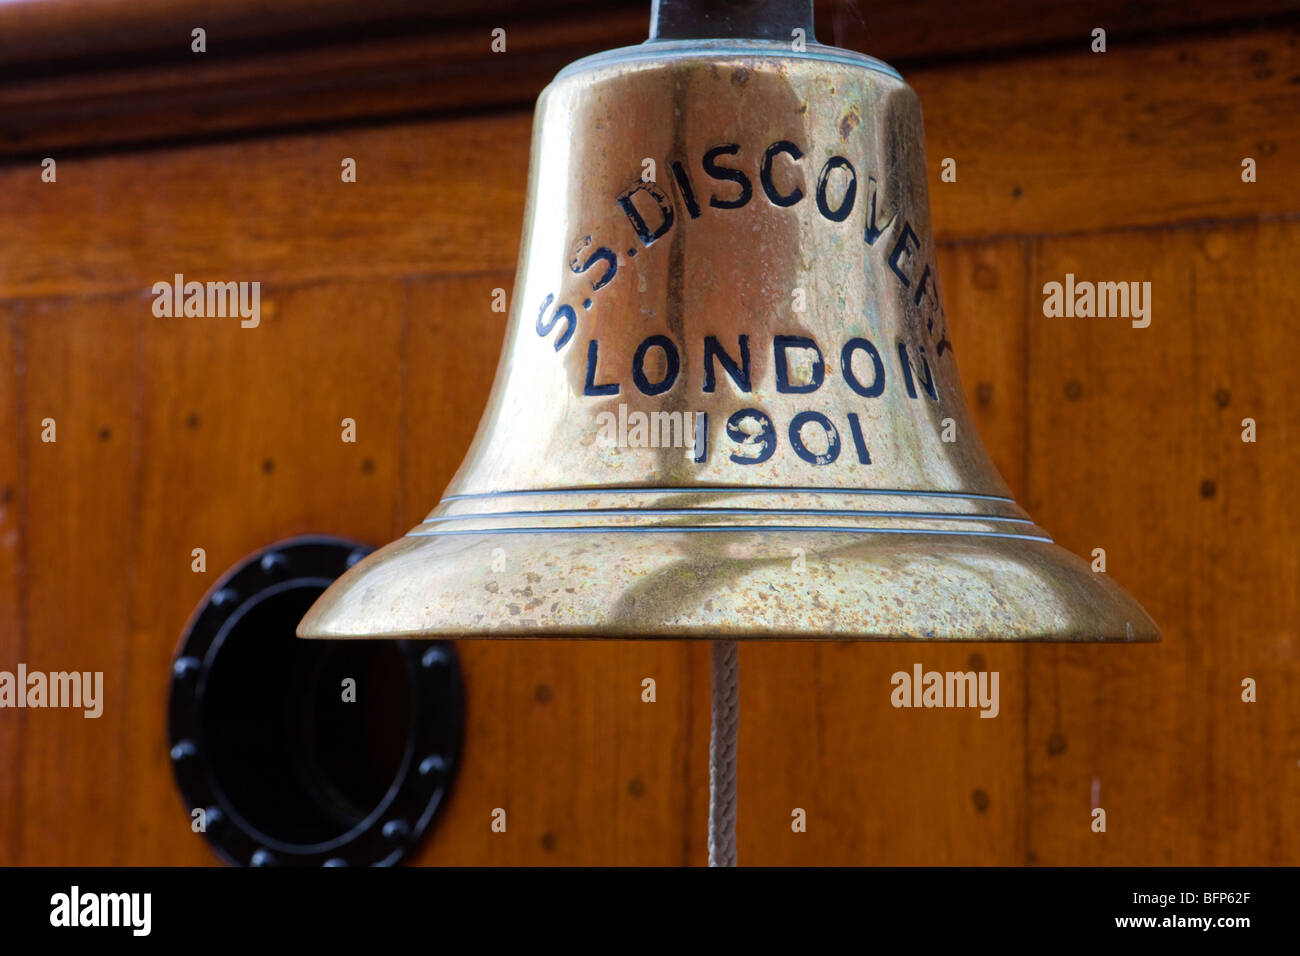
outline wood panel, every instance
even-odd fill
[[[24,343],[23,416],[27,529],[25,577],[25,661],[31,671],[102,672],[102,715],[87,719],[81,709],[23,710],[20,789],[12,810],[21,822],[15,854],[19,862],[105,864],[113,862],[117,828],[108,822],[123,818],[121,749],[128,732],[125,707],[130,693],[123,668],[132,634],[128,612],[130,575],[137,566],[139,516],[138,472],[143,452],[139,434],[140,392],[131,383],[139,382],[143,321],[149,307],[134,296],[44,301],[26,306],[20,320]],[[46,419],[54,419],[53,442],[41,438]]]
[[[502,864],[554,863],[672,865],[702,861],[703,843],[694,837],[707,815],[707,793],[697,786],[707,767],[707,659],[702,687],[695,668],[700,655],[688,646],[658,643],[516,642],[468,641],[458,645],[465,671],[468,721],[464,762],[448,812],[419,856],[420,862]],[[490,311],[495,288],[510,291],[514,275],[505,271],[449,279],[418,280],[407,283],[409,320],[402,363],[406,413],[402,531],[419,522],[437,502],[473,438],[499,359],[506,315]],[[507,832],[491,832],[491,814],[498,807],[507,810]],[[640,699],[643,678],[656,681],[657,701],[648,704]]]
[[[1084,53],[934,65],[910,75],[925,104],[940,271],[966,397],[998,468],[1037,520],[1076,554],[1106,547],[1110,573],[1148,606],[1167,636],[1154,648],[747,645],[742,650],[740,853],[746,863],[1294,863],[1300,840],[1297,618],[1297,512],[1284,495],[1297,468],[1294,351],[1300,216],[1294,125],[1278,121],[1300,107],[1295,30],[1273,29],[1113,46],[1103,57]],[[42,184],[34,162],[0,170],[0,370],[0,667],[103,669],[108,703],[99,721],[62,711],[0,712],[0,863],[212,862],[173,790],[164,728],[168,663],[187,615],[218,573],[249,551],[296,532],[325,531],[379,543],[413,526],[436,501],[474,432],[495,368],[505,317],[490,311],[491,289],[512,287],[531,118],[518,111],[60,159],[58,184]],[[420,863],[703,863],[705,855],[709,657],[705,644],[463,643],[469,712],[464,768]],[[1071,270],[1081,278],[1152,280],[1156,309],[1151,329],[1041,316],[1041,285]],[[1001,674],[1001,716],[889,708],[889,675],[918,661],[940,671],[980,665]],[[174,275],[264,282],[263,326],[152,316],[150,286]],[[1094,785],[1109,817],[1106,835],[1089,830]],[[1240,182],[1240,156],[1259,158],[1260,182]],[[341,157],[358,158],[359,183],[339,182]],[[942,156],[958,159],[958,182],[937,180]],[[41,444],[39,421],[57,418],[59,443]],[[1259,443],[1240,443],[1240,418],[1258,421]],[[1259,703],[1240,702],[1241,678],[1258,680]],[[358,444],[339,441],[341,418],[357,419]],[[207,548],[208,573],[190,571],[191,548]],[[790,832],[793,807],[809,811],[808,833]],[[509,811],[507,834],[490,832],[493,808]],[[657,680],[658,703],[641,703],[640,681]],[[1020,44],[1014,23],[996,41]]]
[[[407,0],[287,0],[269,7],[259,0],[234,0],[198,12],[182,0],[13,0],[0,6],[0,61],[8,67],[0,85],[0,157],[33,159],[50,154],[252,131],[270,133],[294,125],[388,119],[419,113],[528,106],[562,65],[600,50],[641,43],[647,35],[649,4],[641,0],[603,2],[599,17],[574,0],[547,4],[544,11],[518,0],[468,4],[461,0],[433,5]],[[1100,0],[1090,4],[1044,4],[1030,0],[968,0],[928,4],[891,0],[864,5],[856,0],[818,2],[817,33],[823,42],[871,53],[904,69],[941,62],[1000,57],[1032,49],[1087,50],[1094,27],[1106,28],[1111,49],[1124,50],[1150,37],[1188,29],[1224,31],[1265,22],[1295,22],[1296,0],[1244,0],[1229,6],[1212,2]],[[207,53],[190,52],[190,31],[200,25],[208,31]],[[492,30],[502,28],[508,37],[505,53],[492,49]]]
[[[927,63],[940,60],[1005,59],[1017,52],[1050,48],[1062,51],[1088,48],[1094,28],[1105,28],[1111,50],[1155,39],[1164,40],[1180,32],[1221,33],[1235,25],[1292,19],[1300,7],[1292,0],[1274,0],[1228,5],[1209,0],[1145,0],[1140,4],[1119,0],[1093,0],[1087,3],[1062,2],[1044,3],[1039,0],[962,0],[940,3],[917,3],[912,0],[883,0],[869,4],[855,0],[832,0],[816,3],[819,40],[871,53],[893,63]]]
[[[581,0],[550,0],[542,17],[529,0],[445,0],[433,5],[424,0],[282,0],[271,8],[259,0],[228,0],[219,7],[197,12],[183,0],[10,0],[0,12],[0,60],[13,66],[166,57],[196,24],[244,54],[251,49],[326,42],[346,35],[358,40],[395,31],[457,33],[480,28],[486,23],[560,24],[571,32],[572,21],[582,14],[599,21],[601,48],[641,42],[646,36],[650,5],[644,0],[607,0],[598,19]],[[1004,55],[1011,50],[1058,45],[1089,37],[1096,25],[1123,42],[1190,28],[1221,28],[1227,24],[1295,14],[1295,0],[1245,0],[1230,7],[1207,0],[1151,0],[1139,6],[1119,0],[1098,0],[1087,5],[1066,3],[1043,4],[1034,0],[954,0],[944,4],[883,0],[867,5],[855,0],[819,0],[815,4],[818,38],[823,42],[871,52],[892,62],[958,55]]]
[[[1103,546],[1110,574],[1138,598],[1163,628],[1164,643],[1155,646],[1034,648],[1031,659],[1031,859],[1045,863],[1294,864],[1300,851],[1296,790],[1300,741],[1300,659],[1297,642],[1300,516],[1289,498],[1300,464],[1293,356],[1300,341],[1293,317],[1300,311],[1300,284],[1290,267],[1300,250],[1300,228],[1293,222],[1231,228],[1203,228],[1037,242],[1031,268],[1035,286],[1073,271],[1080,278],[1149,279],[1153,298],[1151,327],[1137,330],[1121,319],[1050,319],[1030,311],[1030,509],[1063,545],[1083,555]],[[1090,830],[1094,787],[1109,818],[1106,834]],[[1259,443],[1243,444],[1241,421],[1248,416],[1258,423]],[[1259,703],[1242,703],[1242,680],[1258,681]]]
[[[1300,189],[1295,176],[1300,145],[1300,127],[1278,119],[1300,114],[1300,46],[1294,31],[1273,31],[1134,47],[1112,46],[1106,54],[1081,53],[915,72],[908,76],[924,106],[935,234],[943,241],[1010,234],[1050,234],[1204,219],[1229,219],[1300,212]],[[945,156],[957,160],[957,183],[940,183],[940,162]],[[1249,156],[1258,162],[1258,182],[1242,183],[1242,160]]]
[[[24,418],[17,405],[22,389],[20,318],[24,306],[5,303],[0,309],[0,368],[4,371],[0,384],[0,489],[0,668],[12,672],[18,662],[25,659],[22,623],[23,593],[23,562],[25,501],[20,460],[23,443],[18,423]],[[25,712],[17,712],[0,717],[0,867],[15,864],[21,821],[16,811],[20,785],[18,774],[24,737],[22,726]]]
[[[178,272],[203,282],[212,277],[286,285],[337,279],[399,278],[430,272],[513,270],[517,255],[528,154],[529,119],[520,115],[459,120],[431,125],[280,137],[254,142],[62,162],[56,183],[40,183],[39,167],[0,171],[0,216],[41,229],[41,243],[20,242],[17,229],[0,237],[0,297],[13,297],[147,289]],[[342,183],[341,162],[346,157],[357,160],[357,183]]]
[[[398,352],[403,296],[392,284],[344,284],[267,292],[260,327],[242,330],[237,319],[156,319],[150,297],[48,301],[28,307],[22,324],[31,372],[24,403],[34,435],[46,415],[57,421],[58,443],[30,445],[27,485],[31,490],[27,662],[32,669],[104,671],[104,716],[85,721],[78,711],[28,711],[25,716],[26,745],[16,774],[22,790],[12,807],[22,820],[16,858],[27,863],[201,862],[212,858],[194,835],[171,782],[164,720],[170,662],[183,623],[218,573],[250,551],[292,534],[327,531],[377,543],[392,535],[399,389],[375,387]],[[357,420],[357,444],[341,442],[341,418]],[[205,548],[208,572],[193,573],[191,550]]]
[[[1017,240],[939,247],[938,261],[942,295],[966,401],[992,460],[1017,500],[1023,500],[1026,489],[1025,480],[1027,413],[1024,380],[1028,360],[1024,316],[1028,303],[1027,242]]]
[[[72,71],[48,77],[44,71],[0,85],[0,159],[32,161],[48,155],[63,156],[102,152],[108,147],[128,148],[246,136],[252,131],[271,136],[290,130],[362,122],[375,123],[486,110],[529,108],[545,85],[565,64],[606,47],[604,24],[585,13],[559,23],[531,20],[520,23],[517,17],[464,29],[406,32],[358,43],[355,34],[322,47],[293,48],[248,55],[214,31],[207,55],[188,54],[189,26],[178,32],[167,55],[142,55],[125,68]],[[492,52],[492,28],[508,28],[506,54]]]
[[[514,270],[523,208],[531,118],[521,113],[296,136],[59,162],[57,184],[42,183],[36,161],[0,170],[0,217],[41,224],[42,242],[33,244],[20,229],[0,234],[0,298],[138,290],[168,276],[160,263],[283,284],[320,280]],[[1007,234],[1049,234],[1177,221],[1292,215],[1300,211],[1295,165],[1300,127],[1277,123],[1277,116],[1300,113],[1300,50],[1293,35],[1274,31],[1127,50],[924,71],[911,76],[925,107],[936,235],[946,242]],[[958,160],[958,182],[940,183],[939,162],[946,156]],[[339,165],[345,156],[358,160],[358,182],[342,184]],[[1259,182],[1241,183],[1241,157],[1258,159]]]
[[[707,648],[683,643],[465,641],[458,645],[466,676],[467,746],[451,803],[415,863],[463,865],[701,865],[705,859],[703,831],[707,817],[707,656]],[[496,807],[507,811],[507,831],[495,834],[489,827]],[[649,704],[641,699],[643,678],[655,679],[657,700]]]
[[[260,0],[231,0],[201,9],[184,0],[8,0],[0,14],[0,61],[13,65],[64,63],[79,64],[130,57],[176,57],[175,48],[188,52],[190,30],[203,25],[215,42],[233,45],[238,53],[251,47],[300,43],[339,33],[364,38],[368,33],[436,27],[447,31],[472,16],[517,16],[531,5],[527,0],[441,0],[432,4],[425,0],[283,0],[270,5]],[[551,0],[548,6],[554,14],[580,6],[577,0]]]
[[[152,504],[139,514],[137,571],[108,572],[112,584],[129,589],[132,639],[123,663],[129,693],[121,703],[130,731],[118,753],[129,788],[123,797],[116,852],[119,863],[148,859],[191,863],[213,859],[200,838],[190,832],[190,820],[171,781],[165,713],[171,660],[188,616],[220,574],[250,552],[294,535],[328,533],[379,546],[393,536],[401,425],[400,381],[390,373],[399,359],[405,305],[402,289],[389,282],[342,282],[263,290],[261,324],[245,330],[235,318],[154,318],[149,300],[136,301],[147,322],[139,383],[142,443],[148,449],[135,492]],[[206,549],[207,572],[194,573],[192,549]],[[354,420],[356,443],[342,441],[342,421]]]

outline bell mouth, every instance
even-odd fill
[[[562,72],[538,100],[519,265],[501,362],[478,432],[442,503],[419,527],[350,570],[309,611],[297,630],[302,637],[501,637],[934,641],[1158,641],[1155,623],[1117,585],[1056,545],[1008,496],[966,407],[939,289],[919,100],[884,64],[843,51],[744,38],[699,42],[690,28],[670,19],[662,39],[584,60]],[[644,157],[660,164],[647,179]]]
[[[680,525],[661,518],[653,524],[511,528],[456,528],[427,523],[353,567],[318,600],[297,628],[303,638],[375,637],[772,640],[793,641],[956,641],[1149,642],[1161,639],[1153,620],[1119,586],[1031,526],[1033,533],[907,528],[864,530],[812,526]]]

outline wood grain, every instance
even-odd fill
[[[459,120],[438,125],[350,131],[61,163],[58,183],[40,183],[39,169],[11,168],[0,174],[0,215],[30,222],[42,231],[40,246],[19,241],[17,231],[6,231],[0,245],[0,294],[7,298],[98,291],[143,291],[179,272],[202,282],[212,278],[286,285],[330,279],[398,278],[425,273],[513,269],[517,253],[528,152],[527,118],[514,116]],[[345,157],[357,160],[357,183],[342,183],[340,164]]]
[[[21,821],[15,854],[20,862],[111,864],[117,823],[123,817],[121,747],[127,732],[124,704],[129,692],[123,666],[132,637],[126,583],[137,550],[138,470],[143,452],[139,429],[139,391],[128,383],[139,382],[143,309],[135,297],[36,302],[25,308],[21,317],[26,369],[21,402],[26,459],[25,626],[26,663],[31,671],[103,672],[103,714],[90,720],[78,709],[23,710],[20,791],[12,809]],[[40,438],[45,419],[54,419],[56,441],[45,443]],[[17,712],[6,710],[2,719],[11,720]]]
[[[605,24],[584,14],[557,21],[511,17],[474,27],[401,32],[360,42],[354,33],[328,44],[246,53],[214,33],[209,55],[189,55],[187,25],[165,55],[142,55],[129,65],[100,70],[79,69],[50,75],[47,69],[0,84],[0,158],[12,161],[97,153],[111,147],[136,148],[235,137],[361,123],[380,123],[505,108],[517,110],[530,107],[542,89],[565,64],[605,48]],[[509,29],[506,53],[492,52],[492,28]]]
[[[740,855],[745,863],[1294,863],[1300,850],[1297,512],[1286,493],[1298,468],[1294,316],[1300,313],[1300,194],[1296,180],[1297,36],[1289,24],[1248,31],[1112,43],[1107,55],[1027,50],[1007,58],[942,31],[932,38],[937,57],[980,49],[977,60],[944,60],[908,74],[924,102],[942,284],[967,400],[997,467],[1039,523],[1076,554],[1105,546],[1109,572],[1144,603],[1166,632],[1163,645],[1125,648],[754,645],[742,648]],[[327,532],[379,543],[404,532],[432,508],[471,439],[495,372],[505,317],[490,310],[492,289],[511,290],[524,197],[530,117],[518,111],[317,130],[95,155],[60,154],[58,183],[42,184],[34,161],[0,167],[0,424],[0,668],[104,670],[107,705],[98,721],[65,711],[0,711],[0,863],[213,863],[173,788],[164,735],[168,664],[187,616],[219,573],[249,552],[294,533]],[[468,704],[465,760],[446,812],[415,861],[428,864],[704,863],[707,801],[708,649],[704,644],[462,643]],[[1001,716],[983,721],[970,711],[897,711],[888,705],[889,675],[900,668],[967,669],[976,654],[1001,677]],[[1154,323],[1142,331],[1113,320],[1043,318],[1041,284],[1070,271],[1081,278],[1153,281]],[[154,318],[149,287],[179,271],[189,278],[263,282],[263,326],[244,331],[235,320]],[[55,119],[53,86],[3,84],[0,107]],[[251,122],[236,112],[212,120],[247,135],[295,115],[288,96]],[[1044,41],[1037,25],[987,22],[990,43],[1012,48]],[[1049,8],[1057,42],[1072,45],[1078,11]],[[244,93],[291,62],[244,62]],[[367,88],[348,109],[383,111],[381,85]],[[1094,785],[1109,822],[1105,835],[1089,830]],[[1219,23],[1210,5],[1191,4],[1186,23]],[[1151,6],[1151,29],[1181,14],[1162,1]],[[1259,183],[1241,183],[1240,158],[1259,159]],[[1100,8],[1142,33],[1141,11]],[[342,157],[358,159],[358,184],[339,182]],[[957,183],[938,180],[942,157],[958,159]],[[1240,702],[1242,677],[1257,679],[1259,703]],[[343,417],[357,420],[358,444],[339,441]],[[41,443],[39,422],[56,418],[59,442]],[[1257,420],[1258,443],[1240,442],[1241,418]],[[792,808],[808,810],[808,833],[791,833]],[[208,572],[191,572],[192,548],[206,548]],[[642,678],[656,678],[658,702],[641,702]],[[509,812],[505,835],[488,827],[495,807]],[[875,16],[900,24],[897,4],[884,3]]]
[[[1131,47],[1111,47],[1106,54],[1081,53],[922,71],[908,75],[924,106],[935,233],[942,241],[1023,233],[1040,235],[1209,219],[1226,220],[1300,212],[1300,190],[1294,174],[1300,146],[1300,128],[1278,118],[1300,113],[1300,49],[1296,32],[1281,30]],[[943,157],[957,160],[957,183],[943,184],[938,177]],[[1242,183],[1242,159],[1255,158],[1259,173],[1256,184]]]
[[[258,0],[233,0],[199,12],[179,0],[12,0],[0,8],[0,157],[30,159],[126,144],[141,144],[252,131],[268,133],[293,125],[384,120],[419,113],[528,106],[562,65],[600,50],[641,43],[647,36],[649,5],[641,0],[603,2],[598,16],[574,0],[547,4],[544,11],[518,0],[428,5],[410,0],[289,0],[270,6]],[[1193,29],[1219,33],[1265,23],[1295,23],[1300,7],[1294,0],[1244,0],[1231,6],[1210,2],[1100,0],[1089,4],[1044,4],[1030,0],[976,0],[920,5],[904,0],[884,0],[865,6],[856,0],[825,0],[817,5],[817,34],[823,42],[870,53],[903,69],[1044,50],[1088,51],[1094,28],[1103,27],[1112,52],[1129,50],[1153,37]],[[190,33],[198,25],[207,30],[208,48],[202,55],[190,51]],[[505,29],[508,43],[503,54],[490,45],[493,29]]]
[[[1192,229],[1035,243],[1031,270],[1035,285],[1073,273],[1152,281],[1152,326],[1137,330],[1121,319],[1049,319],[1030,311],[1031,510],[1063,545],[1083,555],[1105,547],[1108,573],[1135,595],[1162,626],[1165,642],[1156,646],[1034,648],[1031,657],[1031,860],[1044,863],[1169,864],[1294,864],[1297,852],[1297,788],[1300,754],[1297,557],[1300,518],[1289,498],[1300,463],[1293,355],[1300,342],[1292,317],[1300,306],[1300,284],[1288,266],[1300,251],[1300,230],[1295,223]],[[1093,787],[1109,817],[1106,834],[1090,831]],[[1250,416],[1259,426],[1259,442],[1243,444],[1241,420]],[[1242,679],[1258,681],[1259,703],[1242,703]]]
[[[531,118],[523,114],[504,114],[149,152],[60,160],[57,184],[41,183],[38,162],[0,169],[0,217],[42,229],[39,244],[17,229],[0,234],[0,298],[136,291],[179,271],[286,284],[337,278],[369,279],[514,270],[523,208]],[[1277,116],[1300,112],[1300,49],[1289,32],[1271,31],[1093,55],[1084,54],[918,72],[910,77],[925,103],[935,234],[942,241],[967,241],[1012,234],[1045,235],[1206,219],[1227,220],[1300,214],[1294,158],[1300,150],[1300,127],[1277,123]],[[1259,182],[1245,185],[1239,176],[1244,155],[1258,159]],[[347,156],[357,160],[357,183],[341,183],[340,162]],[[940,161],[957,159],[957,183],[939,182]]]
[[[18,402],[23,388],[22,378],[20,321],[23,306],[15,304],[0,305],[0,368],[5,371],[0,386],[0,512],[0,668],[13,673],[17,663],[26,657],[22,616],[24,563],[23,559],[25,500],[22,478],[21,457],[24,445],[19,423],[23,418]],[[23,725],[24,711],[0,717],[0,866],[13,866],[16,861],[21,822],[17,809],[20,790],[19,769],[22,765]]]
[[[0,60],[9,64],[57,64],[165,55],[197,25],[240,50],[324,42],[344,34],[363,39],[397,30],[459,32],[494,24],[542,19],[528,0],[443,0],[434,6],[422,0],[283,0],[271,7],[256,0],[230,0],[199,15],[180,0],[11,0],[0,11]],[[1118,0],[1102,0],[1088,5],[1039,3],[1032,0],[959,0],[941,5],[882,0],[867,6],[855,0],[819,0],[815,4],[818,40],[872,52],[891,61],[973,54],[1002,54],[1014,50],[1088,40],[1097,25],[1122,42],[1189,28],[1219,28],[1232,23],[1293,14],[1298,9],[1294,0],[1245,0],[1230,7],[1205,0],[1152,0],[1140,6]],[[602,48],[645,40],[650,6],[642,0],[612,0],[602,5],[600,23]],[[569,23],[588,9],[577,0],[551,0],[543,21]]]
[[[124,665],[130,692],[120,704],[133,731],[121,744],[120,757],[127,780],[154,784],[134,787],[122,798],[125,825],[115,848],[120,862],[151,857],[196,862],[212,860],[203,842],[190,832],[188,813],[170,782],[165,707],[172,659],[187,617],[223,571],[250,552],[296,534],[328,533],[378,546],[393,536],[399,449],[400,383],[390,372],[399,359],[404,310],[403,290],[389,282],[344,282],[262,290],[262,324],[245,330],[236,319],[156,319],[142,298],[136,307],[146,314],[140,387],[142,440],[149,449],[137,485],[144,502],[168,503],[142,509],[135,563],[143,570],[128,578],[133,639]],[[192,571],[192,549],[206,549],[207,573]],[[342,422],[354,420],[356,443],[342,442]]]
[[[701,691],[707,716],[707,660],[701,689],[692,664],[698,656],[688,646],[656,643],[518,642],[467,641],[458,645],[465,672],[468,722],[463,766],[447,813],[419,858],[420,862],[503,864],[556,863],[671,865],[692,862],[703,846],[685,843],[690,820],[704,820],[698,784],[708,760],[697,719]],[[513,274],[498,272],[448,279],[416,280],[407,284],[408,326],[402,364],[406,415],[402,531],[414,525],[436,504],[473,438],[498,363],[506,315],[491,310],[494,289],[511,290]],[[507,832],[491,832],[491,814],[498,807],[507,811]],[[652,704],[641,700],[643,678],[654,679],[658,698]]]
[[[178,59],[189,53],[191,29],[204,26],[211,40],[210,51],[227,56],[294,46],[318,45],[350,36],[356,42],[397,32],[466,33],[472,28],[482,33],[485,22],[562,21],[585,6],[577,0],[552,0],[547,5],[548,16],[539,18],[530,0],[441,0],[432,4],[424,0],[279,0],[274,5],[257,0],[228,0],[220,5],[199,9],[183,0],[11,0],[0,11],[0,61],[16,66],[59,66],[147,59]],[[614,0],[608,5],[622,14],[636,12],[648,22],[648,6],[634,0]]]

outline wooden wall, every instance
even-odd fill
[[[741,648],[740,859],[749,864],[1275,864],[1300,862],[1300,519],[1290,485],[1299,475],[1296,353],[1300,340],[1300,33],[1293,4],[1239,4],[1228,14],[1198,4],[1055,10],[1010,35],[990,2],[914,10],[912,82],[923,102],[941,277],[967,396],[998,467],[1038,522],[1076,554],[1106,548],[1109,571],[1163,626],[1164,643],[1143,647],[754,645]],[[535,81],[473,57],[495,94],[443,103],[404,74],[302,124],[284,83],[245,103],[234,93],[269,64],[301,79],[326,53],[251,46],[211,82],[227,94],[226,111],[177,110],[129,64],[102,63],[102,98],[82,100],[88,80],[47,51],[47,62],[0,84],[0,129],[9,131],[0,184],[0,668],[104,670],[107,702],[98,721],[67,711],[0,711],[0,863],[214,863],[173,790],[164,729],[169,662],[187,615],[219,572],[251,550],[292,534],[322,531],[381,543],[406,531],[434,504],[472,436],[504,333],[490,290],[513,284]],[[702,864],[707,803],[708,649],[704,644],[470,643],[460,645],[468,693],[467,749],[452,801],[416,861],[428,864]],[[937,670],[984,666],[1001,673],[1001,715],[891,709],[889,675],[918,661]],[[151,284],[174,275],[263,282],[263,326],[153,317]],[[1041,286],[1066,274],[1153,282],[1152,325],[1043,317]],[[549,56],[626,42],[634,10],[622,5],[603,28],[555,16],[522,21],[515,34],[541,70]],[[900,49],[886,29],[841,3],[828,13],[868,53]],[[469,45],[479,20],[459,21],[419,42]],[[1104,56],[1088,52],[1089,30],[1120,19]],[[387,34],[349,48],[358,60],[399,40]],[[508,834],[489,832],[492,808],[508,808]],[[41,156],[58,158],[58,183],[40,181]],[[658,680],[658,704],[639,702],[642,677]],[[358,183],[340,183],[341,158],[357,158]],[[163,65],[185,104],[185,66]],[[341,418],[357,420],[358,443],[339,442]],[[193,547],[207,549],[208,574],[190,572]],[[790,832],[792,808],[808,811],[808,833]],[[957,159],[957,182],[939,181],[941,158]],[[1093,805],[1107,809],[1107,833],[1090,831]],[[1258,182],[1241,182],[1242,157],[1258,160]],[[57,420],[58,443],[40,442],[45,417]],[[1258,682],[1258,703],[1241,702],[1245,677]],[[1245,417],[1257,422],[1258,442],[1240,441]]]

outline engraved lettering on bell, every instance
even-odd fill
[[[439,504],[417,528],[351,569],[317,603],[298,630],[306,637],[400,636],[884,640],[1157,640],[1154,622],[1112,579],[1055,545],[1017,504],[986,453],[965,403],[944,313],[930,221],[919,101],[893,69],[870,57],[813,42],[793,49],[784,29],[776,39],[666,38],[586,58],[563,70],[538,98],[522,246],[502,359],[475,441]],[[655,417],[698,423],[699,441],[596,440],[602,430]],[[816,554],[802,573],[791,573],[790,555]],[[492,553],[504,547],[511,556],[505,569],[493,570]],[[642,177],[649,157],[657,176]]]

